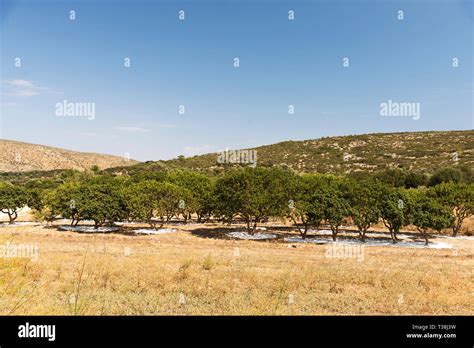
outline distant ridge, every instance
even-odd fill
[[[251,148],[257,151],[257,166],[281,166],[290,168],[298,172],[307,173],[317,172],[343,174],[358,172],[377,172],[392,168],[400,168],[430,174],[443,167],[466,166],[474,169],[474,130],[465,130],[461,131],[439,131],[384,133],[328,137],[298,141],[287,141]],[[218,154],[212,153],[185,158],[181,156],[173,160],[139,162],[115,156],[66,150],[53,147],[0,139],[0,173],[61,170],[68,169],[85,170],[95,165],[112,173],[131,173],[180,169],[186,169],[209,173],[216,173],[239,164],[221,164],[217,162]]]
[[[68,150],[48,146],[25,143],[17,141],[0,139],[0,172],[15,172],[38,171],[45,171],[63,169],[71,169],[82,170],[89,169],[96,164],[101,169],[106,169],[112,167],[133,165],[138,162],[133,160],[127,160],[124,158],[116,156],[92,153],[87,153]]]

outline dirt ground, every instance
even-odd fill
[[[243,226],[215,224],[168,225],[177,232],[154,235],[137,235],[131,230],[145,225],[126,225],[120,232],[106,233],[81,233],[58,230],[59,221],[55,226],[24,224],[0,227],[0,314],[9,315],[263,315],[395,315],[399,314],[454,315],[474,315],[474,237],[448,238],[439,236],[431,241],[448,247],[444,248],[377,246],[343,242],[354,241],[354,233],[343,234],[341,242],[324,244],[283,242],[284,237],[297,237],[297,233],[286,227],[269,224],[264,233],[277,233],[278,239],[256,241],[231,239],[226,233],[243,230]],[[370,240],[387,240],[390,235],[382,233],[371,234]],[[422,243],[417,235],[407,232],[405,238]],[[320,235],[316,238],[329,241],[329,236]]]

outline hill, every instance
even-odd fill
[[[286,141],[270,145],[256,147],[249,150],[256,150],[258,166],[271,166],[275,165],[289,167],[298,172],[325,172],[343,174],[358,172],[377,172],[392,168],[400,168],[429,174],[443,167],[460,166],[474,168],[474,130],[466,131],[436,131],[392,133],[383,133],[330,137],[310,140],[296,141]],[[172,160],[140,163],[128,168],[110,168],[109,172],[125,171],[130,173],[144,171],[158,171],[166,169],[183,168],[204,172],[218,172],[236,164],[218,164],[218,153],[212,153],[188,158],[181,157]]]
[[[0,139],[0,172],[20,172],[43,171],[70,169],[81,170],[89,169],[96,164],[101,169],[106,169],[112,167],[132,165],[138,162],[131,160],[127,160],[124,158],[116,156],[92,153],[86,153],[73,151],[52,147],[21,142],[9,140]]]

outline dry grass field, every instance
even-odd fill
[[[370,246],[362,247],[362,257],[327,257],[328,245],[271,241],[233,240],[224,236],[223,231],[229,228],[220,224],[176,226],[178,232],[158,235],[137,235],[118,233],[99,233],[91,234],[59,231],[56,227],[34,226],[10,226],[0,228],[0,245],[37,247],[37,259],[25,257],[0,257],[0,314],[5,315],[363,315],[393,315],[404,314],[437,315],[474,314],[474,239],[438,239],[453,245],[453,249],[436,249]]]

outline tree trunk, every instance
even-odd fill
[[[308,224],[307,220],[304,224],[304,231],[302,239],[305,240],[306,238],[309,226],[309,222]]]
[[[425,245],[427,246],[429,242],[428,237],[428,235],[425,230],[418,229],[419,231],[422,235],[422,236],[425,240]]]
[[[14,211],[12,212],[8,211],[9,220],[9,224],[13,224],[13,223],[17,217],[18,216],[16,212],[17,211]]]
[[[452,236],[455,237],[457,236],[459,232],[462,225],[462,220],[458,219],[457,223],[454,224],[453,228],[453,232]]]
[[[393,245],[394,244],[398,241],[396,241],[396,237],[395,230],[392,228],[389,229]]]
[[[331,228],[332,232],[332,236],[334,243],[337,239],[338,229],[337,227],[335,228]]]

